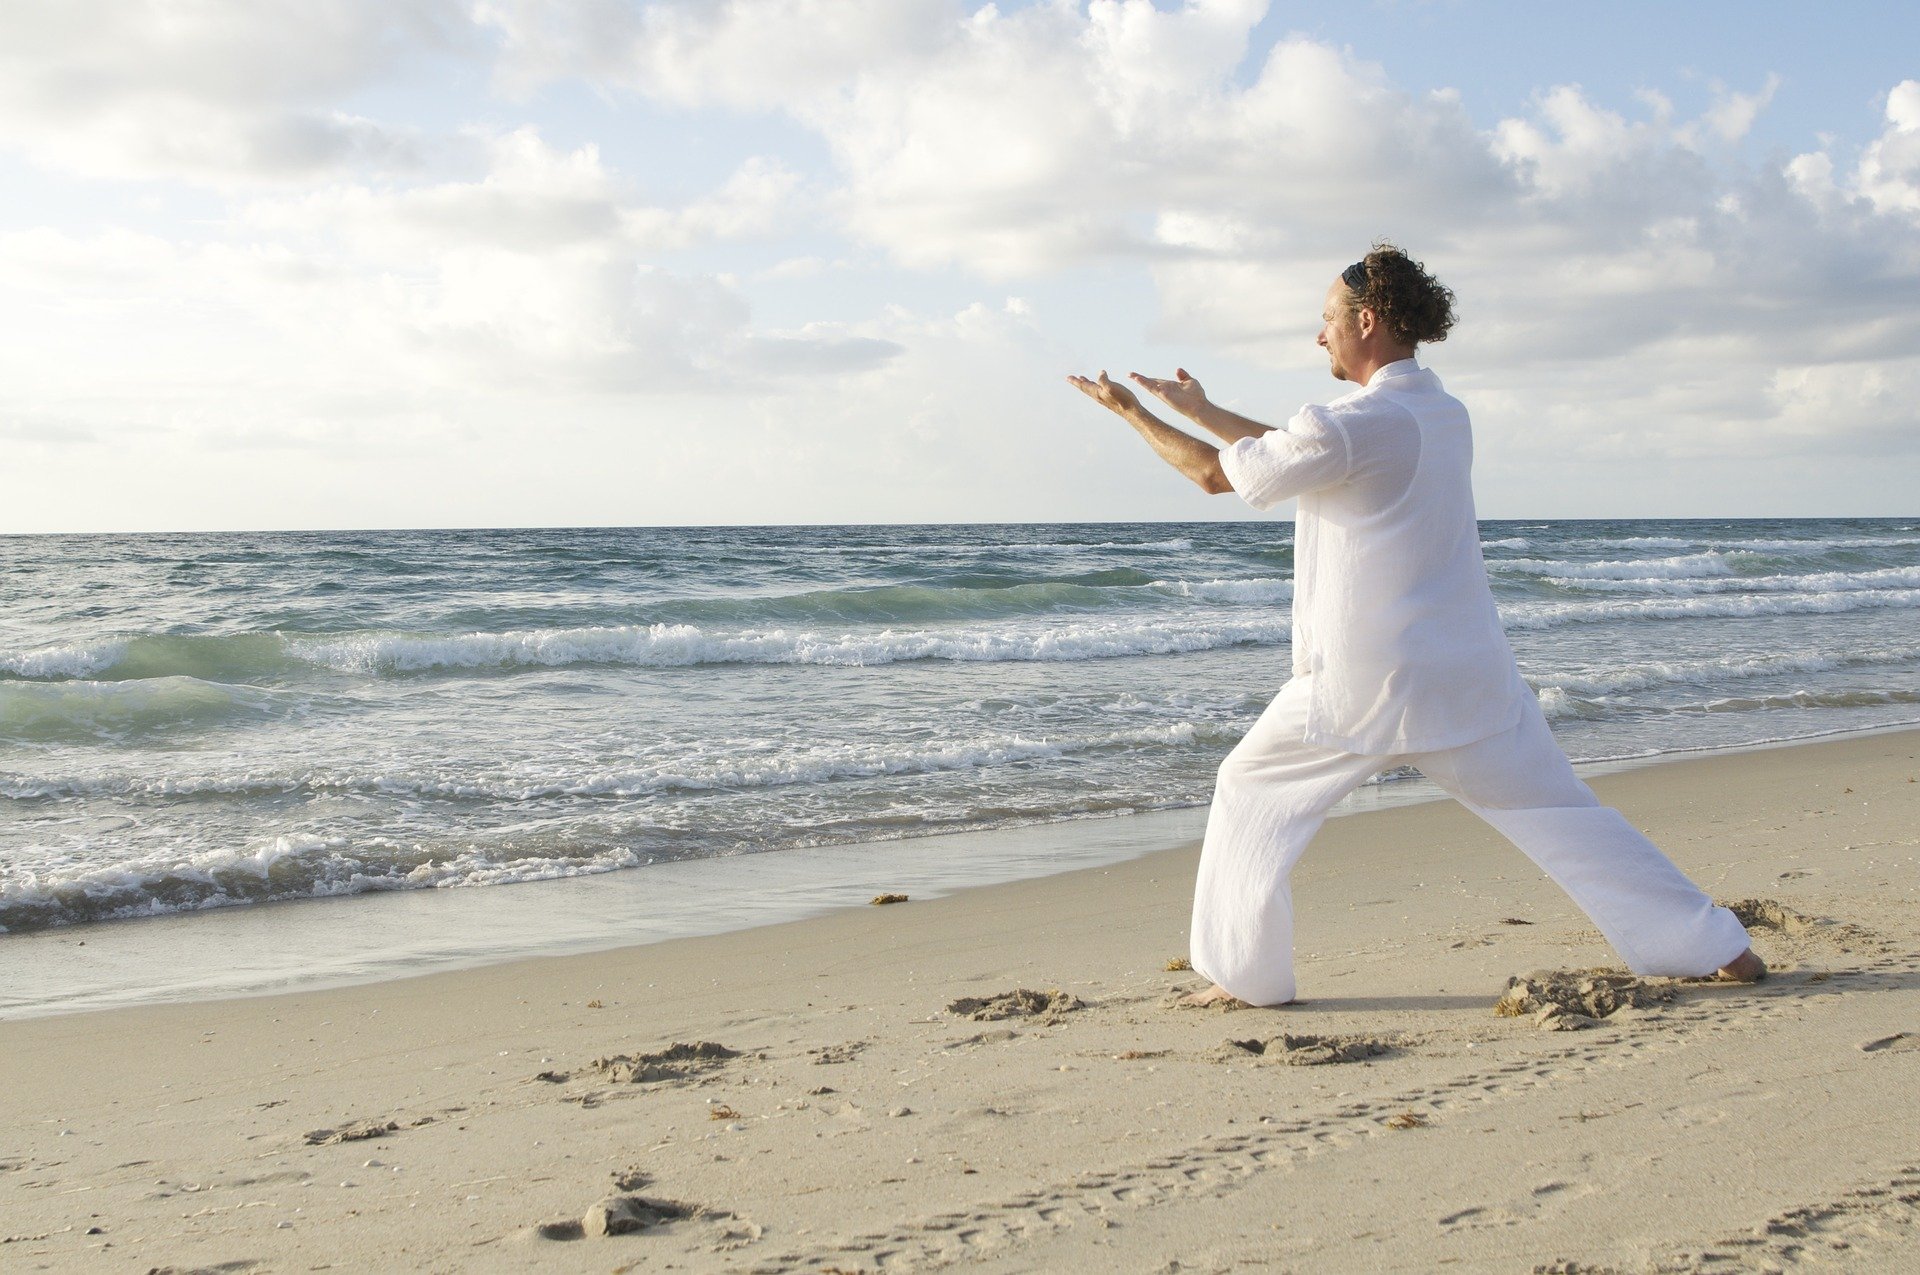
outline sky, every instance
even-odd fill
[[[1470,3],[1465,0],[1032,0],[0,0],[0,533],[227,529],[1216,519],[1256,516],[1233,497],[1206,497],[1065,381],[1069,373],[1191,370],[1217,402],[1272,425],[1343,392],[1314,343],[1326,284],[1379,237],[1399,243],[1457,292],[1459,326],[1420,355],[1474,413],[1478,511],[1487,518],[1912,516],[1920,512],[1920,14],[1909,3]]]

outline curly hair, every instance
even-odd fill
[[[1378,240],[1366,256],[1342,275],[1350,288],[1349,311],[1370,307],[1396,340],[1408,346],[1444,340],[1456,320],[1453,311],[1454,293],[1429,275],[1422,264],[1388,241]],[[1364,271],[1364,278],[1356,285],[1355,279]]]

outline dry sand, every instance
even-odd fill
[[[0,1024],[0,1270],[864,1270],[952,1265],[1011,1270],[1920,1270],[1920,1156],[1910,1116],[1920,1089],[1920,731],[1677,762],[1601,778],[1595,784],[1721,900],[1744,900],[1773,979],[1752,987],[1593,977],[1613,959],[1594,931],[1525,860],[1451,803],[1378,811],[1330,823],[1297,877],[1303,1004],[1278,1010],[1177,1010],[1168,1000],[1199,981],[1166,965],[1184,953],[1193,846],[1114,866],[724,935],[308,993],[130,1009]]]

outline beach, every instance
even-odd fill
[[[983,1270],[1906,1270],[1920,1257],[1920,1171],[1906,1109],[1920,1079],[1920,732],[1905,730],[1681,760],[1598,777],[1593,784],[1720,901],[1738,904],[1774,975],[1757,986],[1623,979],[1598,935],[1538,871],[1463,810],[1445,801],[1364,812],[1330,822],[1296,875],[1302,1003],[1276,1010],[1194,1011],[1169,1004],[1199,980],[1180,969],[1197,846],[1170,846],[1124,862],[718,934],[311,991],[122,1008],[0,1022],[8,1094],[0,1140],[0,1264],[15,1270],[864,1270],[962,1265]],[[1495,1014],[1510,979],[1536,975]]]

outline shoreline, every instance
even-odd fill
[[[371,984],[502,963],[604,951],[798,921],[864,905],[877,893],[905,893],[917,900],[1074,872],[1195,845],[1204,827],[1205,805],[1156,811],[684,861],[541,881],[446,890],[392,891],[231,906],[0,935],[12,970],[0,997],[0,1021]],[[1899,724],[1794,738],[1577,761],[1582,779],[1701,760],[1911,731],[1920,737],[1920,725]],[[1337,818],[1447,799],[1423,777],[1364,786],[1334,810]]]
[[[1920,732],[1901,732],[1637,768],[1594,783],[1717,898],[1762,900],[1754,940],[1775,974],[1755,987],[1653,981],[1647,1002],[1572,1033],[1491,1012],[1509,976],[1537,969],[1586,970],[1614,959],[1561,893],[1485,826],[1453,804],[1403,806],[1330,822],[1297,873],[1302,1004],[1221,1014],[1167,1007],[1195,978],[1163,967],[1184,950],[1193,846],[1085,870],[701,937],[320,990],[45,1017],[0,1023],[0,1058],[15,1097],[0,1118],[0,1207],[21,1269],[65,1269],[104,1258],[147,1266],[601,1271],[637,1262],[704,1271],[964,1265],[982,1270],[1224,1268],[1524,1270],[1557,1261],[1632,1271],[1746,1269],[1830,1243],[1852,1270],[1903,1270],[1920,1252],[1920,1176],[1896,1099],[1920,1081]],[[659,1222],[633,1235],[588,1236],[589,1206],[609,1195],[638,1200]],[[1020,988],[1049,993],[1022,1009],[1001,998]]]

